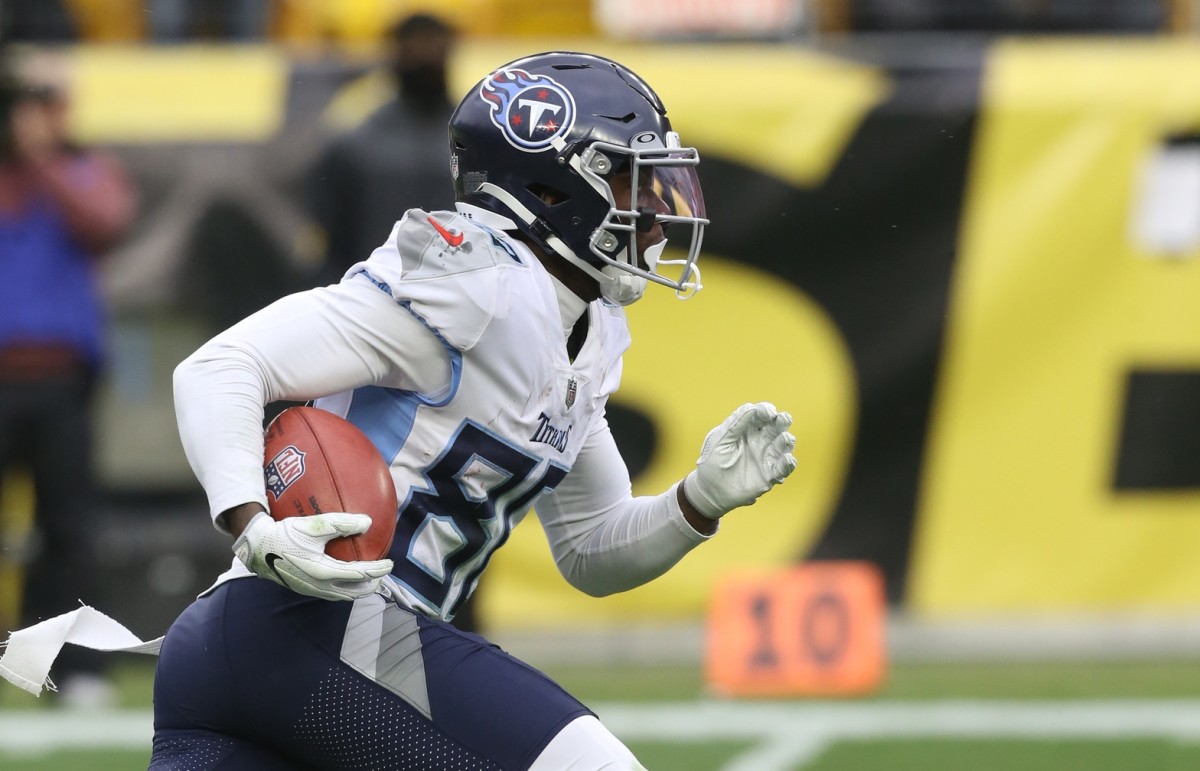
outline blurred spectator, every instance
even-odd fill
[[[73,42],[79,37],[76,21],[65,0],[0,0],[0,42]]]
[[[94,592],[97,572],[91,516],[96,504],[91,483],[91,401],[103,353],[103,311],[95,274],[97,260],[129,229],[135,212],[134,192],[124,171],[114,157],[74,145],[66,136],[67,96],[59,86],[6,77],[0,85],[0,481],[12,469],[31,473],[35,497],[32,550],[25,574],[21,621],[26,625],[76,608],[83,586]],[[53,674],[66,699],[93,704],[110,694],[95,652],[71,646]]]
[[[180,42],[194,38],[207,39],[218,38],[250,43],[265,38],[269,31],[271,15],[271,0],[145,0],[151,37],[157,42]]]
[[[418,14],[404,18],[391,29],[387,61],[397,93],[356,128],[335,138],[318,160],[310,182],[312,213],[326,240],[326,257],[319,282],[337,282],[348,267],[365,258],[387,239],[393,225],[408,208],[453,209],[454,195],[449,174],[448,122],[454,107],[447,93],[447,65],[455,39],[455,30],[446,22],[432,15]]]

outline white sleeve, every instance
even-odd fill
[[[537,499],[536,509],[560,572],[574,587],[596,597],[633,589],[663,574],[695,546],[712,536],[699,533],[685,520],[676,497],[676,484],[658,496],[632,497],[628,472],[605,420],[591,433],[569,473],[554,490]]]
[[[174,399],[180,438],[189,463],[206,492],[212,518],[237,505],[256,501],[267,508],[262,470],[264,405],[279,400],[305,401],[371,384],[405,389],[436,397],[450,387],[451,367],[445,343],[417,317],[364,277],[284,297],[213,338],[181,363],[174,372]]]

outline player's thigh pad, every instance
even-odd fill
[[[548,678],[481,638],[419,615],[375,595],[352,602],[334,602],[304,597],[258,577],[231,581],[189,606],[173,626],[163,644],[155,686],[155,733],[201,728],[236,736],[319,768],[426,769],[526,769],[564,727],[589,711]]]
[[[627,747],[623,744],[592,714],[577,718],[565,727],[546,747],[530,767],[529,771],[646,771]]]
[[[576,718],[592,713],[542,673],[511,656],[478,635],[464,632],[446,623],[429,619],[376,595],[356,601],[347,624],[340,654],[342,662],[397,695],[430,720],[439,730],[507,769],[527,769],[549,741]]]

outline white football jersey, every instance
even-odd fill
[[[449,617],[469,593],[490,557],[541,492],[555,487],[571,468],[587,436],[619,382],[621,356],[630,342],[623,308],[595,302],[588,306],[588,337],[573,362],[567,354],[558,304],[550,277],[527,249],[504,236],[453,213],[412,210],[397,224],[388,242],[350,272],[346,281],[361,276],[378,286],[443,340],[451,362],[452,380],[444,392],[433,394],[370,385],[315,402],[361,427],[389,461],[401,500],[398,526],[392,549],[395,582],[409,604],[435,616]]]

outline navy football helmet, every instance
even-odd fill
[[[681,146],[658,96],[638,75],[616,62],[599,56],[570,52],[550,52],[523,58],[500,67],[477,84],[461,102],[450,121],[452,171],[459,211],[493,228],[519,231],[548,253],[560,255],[596,280],[604,297],[625,306],[640,297],[648,280],[674,288],[684,298],[700,290],[697,261],[707,220],[696,171],[700,159],[695,149]],[[688,247],[683,259],[660,260],[665,241],[644,249],[640,265],[636,253],[636,232],[649,232],[657,223],[669,230],[673,240]],[[668,211],[639,205],[639,185],[646,186],[648,178]],[[630,200],[617,200],[609,183],[614,174],[630,173]],[[675,238],[678,229],[690,228],[683,239]]]

